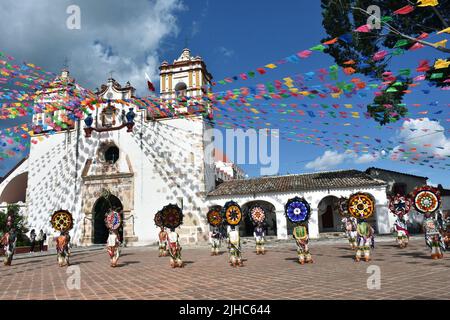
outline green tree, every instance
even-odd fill
[[[323,17],[322,24],[328,36],[324,41],[334,38],[339,37],[338,42],[326,48],[325,52],[332,56],[337,64],[342,67],[349,67],[343,63],[350,60],[356,61],[352,66],[357,72],[378,80],[384,80],[383,75],[386,71],[390,71],[391,58],[396,55],[401,55],[406,50],[418,43],[422,45],[434,48],[437,52],[450,53],[450,49],[435,45],[425,40],[427,38],[416,39],[425,32],[430,33],[442,30],[449,27],[450,11],[450,0],[440,0],[437,7],[416,7],[414,11],[405,15],[397,15],[392,13],[407,4],[414,6],[418,1],[378,0],[322,0],[321,4]],[[373,103],[367,106],[368,113],[378,122],[383,125],[387,123],[397,121],[409,111],[402,103],[405,92],[413,80],[407,75],[396,75],[397,79],[389,83],[380,96],[376,96]],[[435,86],[442,87],[448,85],[444,82],[449,76],[449,68],[434,70],[434,63],[430,64],[430,70],[426,72],[426,80]],[[356,28],[366,24],[372,13],[366,10],[372,5],[377,5],[380,9],[380,28],[371,28],[369,32],[354,32]],[[373,60],[374,54],[380,51],[391,49],[393,54],[379,60]],[[389,104],[393,107],[385,108],[382,104]]]
[[[30,245],[30,241],[26,234],[29,230],[25,225],[24,217],[19,214],[20,208],[17,204],[8,204],[6,211],[0,211],[0,231],[2,235],[9,231],[10,227],[7,227],[7,218],[10,214],[14,216],[14,221],[13,226],[16,230],[17,236],[17,241],[16,246],[26,246]]]

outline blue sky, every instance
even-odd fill
[[[270,1],[222,1],[204,0],[186,1],[180,2],[174,0],[165,28],[160,29],[165,33],[148,47],[155,52],[154,59],[158,63],[164,60],[172,61],[178,57],[186,42],[194,55],[202,56],[215,80],[253,70],[257,68],[318,44],[326,36],[321,25],[320,1],[281,0],[276,2]],[[325,148],[297,142],[289,142],[282,139],[280,143],[280,174],[310,172],[318,169],[312,165],[306,166],[325,154]],[[345,158],[339,163],[321,166],[330,170],[354,168],[364,170],[368,167],[373,166],[429,177],[431,183],[441,183],[450,188],[448,171],[386,159],[362,163],[355,162],[353,158]],[[264,83],[288,76],[326,68],[335,62],[326,54],[314,52],[310,58],[304,59],[298,64],[288,63],[252,81],[241,81],[224,86],[218,85],[214,90],[226,90],[238,87]],[[404,102],[428,104],[437,101],[439,106],[421,106],[420,110],[444,110],[439,123],[446,131],[448,137],[450,124],[444,120],[448,117],[448,91],[435,90],[424,83],[411,94],[407,95]],[[312,125],[303,123],[302,127],[330,131],[323,136],[334,138],[332,132],[362,135],[379,138],[384,141],[399,134],[397,130],[377,129],[374,121],[362,119],[356,120],[347,121],[360,125],[360,127],[324,126],[317,123]],[[425,48],[393,59],[393,70],[416,67],[420,59],[446,58],[442,54],[432,49]],[[58,72],[58,67],[45,55],[23,50],[12,42],[1,42],[6,46],[0,49],[11,53],[16,56],[39,64],[51,71]],[[79,46],[84,45],[79,35],[62,29],[54,31],[54,37],[66,46],[55,59],[64,60],[63,54],[67,55],[76,64],[76,57],[71,56],[71,43],[77,42]],[[368,98],[313,99],[274,101],[268,102],[281,103],[295,102],[299,104],[327,103],[354,104],[370,102],[373,98],[372,91],[368,91]],[[119,56],[128,54],[119,47],[115,47],[109,36],[98,33],[85,44],[91,46],[93,42],[105,43],[109,51]],[[80,70],[74,65],[71,69],[72,74],[89,88],[94,89],[85,76],[88,71],[100,74],[106,79],[109,70]],[[293,116],[271,114],[272,128],[281,127],[281,136],[290,124],[281,120]],[[260,172],[260,165],[240,165],[251,176],[257,176]],[[117,66],[116,78],[125,83],[131,75]],[[13,159],[0,164],[0,175],[4,174],[18,159]],[[138,24],[124,27],[138,38],[143,31]],[[151,77],[158,83],[156,70],[152,70]],[[124,19],[132,19],[123,12],[117,14]],[[332,159],[342,157],[342,153],[331,154]],[[430,94],[424,94],[420,89],[431,89]],[[321,84],[316,78],[307,84]],[[1,128],[13,125],[9,120],[6,125],[1,123]],[[393,125],[394,129],[400,127],[403,121]],[[147,60],[146,66],[155,69],[153,65]],[[160,12],[167,16],[167,8]],[[340,76],[339,80],[347,80],[351,79]],[[89,17],[84,10],[81,16]],[[87,20],[88,26],[96,24]],[[132,59],[142,59],[137,54]],[[302,116],[301,120],[312,120]],[[79,0],[82,9],[84,2]],[[143,49],[142,56],[148,53]],[[345,121],[338,118],[333,121]],[[354,75],[363,79],[360,75]]]

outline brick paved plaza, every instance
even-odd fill
[[[119,262],[120,266],[114,269],[109,266],[109,260],[106,251],[100,250],[73,254],[71,263],[81,269],[81,290],[68,290],[66,283],[69,276],[64,268],[57,267],[56,256],[42,256],[14,260],[11,268],[1,266],[0,289],[0,299],[183,299],[386,299],[450,299],[450,253],[441,261],[432,261],[422,238],[412,240],[408,248],[402,250],[396,247],[394,241],[378,242],[373,257],[373,261],[356,263],[352,259],[353,253],[344,242],[334,243],[312,242],[311,249],[316,263],[302,266],[297,263],[294,243],[280,244],[270,248],[265,256],[256,256],[251,247],[244,247],[245,267],[235,269],[227,265],[227,253],[214,257],[209,256],[208,248],[185,248],[182,256],[187,265],[182,269],[170,269],[168,257],[158,258],[156,248],[152,247],[140,248],[124,248]],[[367,280],[370,274],[366,273],[368,265],[378,265],[381,271],[381,290],[367,290]],[[231,289],[226,279],[233,279],[235,285]]]

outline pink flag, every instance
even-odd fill
[[[412,50],[411,51],[420,49],[424,47],[424,45],[418,42],[417,42],[408,50]]]
[[[305,51],[298,52],[297,55],[301,58],[308,58],[312,53],[312,51],[308,50],[303,50]]]
[[[387,54],[387,51],[385,50],[381,50],[383,51],[380,51],[374,54],[373,59],[372,57],[373,61],[378,61],[384,59],[384,58]]]
[[[369,25],[367,24],[365,25],[363,25],[359,27],[356,29],[354,30],[357,32],[363,32],[365,33],[370,32],[371,29]]]

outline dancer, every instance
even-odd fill
[[[172,228],[168,234],[169,251],[170,259],[170,264],[172,268],[179,267],[184,267],[183,262],[181,256],[181,252],[182,248],[179,242],[179,236],[177,232],[176,233],[174,228]]]
[[[70,246],[70,237],[69,232],[73,226],[73,220],[72,216],[70,212],[66,210],[58,210],[53,213],[51,219],[51,223],[54,229],[60,232],[60,235],[56,239],[56,248],[58,265],[61,267],[64,266],[69,266]]]
[[[230,226],[230,230],[228,233],[228,241],[229,255],[229,259],[230,265],[234,267],[238,266],[242,267],[243,265],[242,259],[242,255],[239,231],[238,231],[234,225]]]
[[[13,258],[16,245],[17,236],[15,228],[13,227],[7,232],[3,235],[0,241],[3,246],[5,254],[4,259],[4,265],[7,266],[11,266],[11,265]]]
[[[260,205],[254,205],[249,211],[250,218],[254,225],[254,233],[256,249],[256,253],[257,255],[261,254],[265,255],[265,247],[264,249],[265,237],[264,224],[266,217],[265,211]]]
[[[310,207],[308,202],[303,198],[295,197],[288,200],[285,206],[285,213],[289,221],[295,225],[293,232],[293,236],[296,241],[297,248],[298,262],[302,265],[305,263],[314,263],[309,249],[308,243],[309,243],[308,229],[307,227],[310,214]]]
[[[396,216],[396,220],[394,223],[394,230],[396,234],[397,242],[400,248],[405,248],[409,241],[409,233],[407,229],[407,224],[405,216],[408,214],[411,208],[411,201],[409,197],[403,196],[398,194],[389,199],[389,208],[392,213]]]
[[[163,226],[160,227],[159,238],[159,257],[166,256],[167,254],[167,241],[168,235]]]
[[[431,250],[431,259],[442,259],[445,248],[444,239],[441,234],[441,229],[436,216],[438,212],[441,203],[440,192],[437,188],[425,185],[427,186],[418,187],[412,192],[411,197],[416,210],[424,215],[423,228],[425,232],[425,240],[426,244]]]
[[[61,231],[60,235],[56,239],[56,245],[57,257],[58,265],[61,267],[70,265],[69,258],[69,239],[68,232],[66,231]]]
[[[120,227],[122,222],[121,215],[118,209],[114,210],[110,209],[108,213],[105,216],[105,225],[109,231],[109,235],[107,241],[107,251],[110,258],[110,263],[111,267],[116,267],[120,256],[120,237],[118,231]]]
[[[179,241],[179,236],[175,229],[180,226],[183,222],[183,214],[181,208],[177,207],[179,205],[169,204],[162,209],[160,219],[162,225],[170,230],[167,237],[168,241],[168,251],[170,258],[170,264],[172,268],[180,267],[184,267],[181,255],[182,248]]]
[[[357,230],[357,237],[356,241],[357,247],[355,258],[355,262],[359,262],[363,255],[366,262],[371,261],[371,248],[374,248],[374,230],[366,220],[373,215],[375,206],[375,200],[369,193],[355,193],[349,197],[348,204],[348,210],[350,215],[358,219]]]
[[[219,251],[221,246],[222,234],[218,226],[213,226],[209,233],[209,237],[211,246],[211,256],[214,256],[219,255]]]
[[[207,219],[210,225],[209,239],[211,247],[211,256],[215,256],[219,254],[220,249],[222,240],[222,233],[221,229],[223,221],[220,211],[221,212],[222,206],[214,206],[210,208],[207,214]]]
[[[107,241],[107,251],[110,257],[111,267],[116,267],[120,256],[120,243],[118,234],[117,230],[111,229],[109,231],[109,235]]]
[[[394,230],[396,233],[397,242],[400,248],[406,248],[409,242],[409,233],[407,229],[407,224],[405,218],[402,216],[397,216],[397,217],[394,223]]]
[[[304,223],[299,225],[295,226],[293,230],[293,236],[296,241],[297,247],[298,260],[300,264],[309,263],[313,263],[313,259],[309,250],[308,242],[309,244],[309,238],[308,234],[307,227]]]
[[[262,224],[260,223],[255,227],[254,232],[254,234],[256,246],[256,253],[257,255],[262,254],[264,255],[265,253],[264,242],[265,244],[265,232]]]
[[[444,240],[440,232],[438,223],[436,219],[431,216],[431,214],[426,214],[424,220],[423,225],[425,232],[425,237],[426,245],[430,248],[431,252],[431,259],[442,259],[444,255],[443,256],[443,251],[445,251],[445,245]]]
[[[353,217],[350,216],[342,218],[343,228],[345,230],[345,234],[347,238],[352,249],[355,250],[357,246],[356,241],[357,243],[357,219]]]
[[[341,197],[338,201],[338,205],[339,211],[342,217],[343,217],[341,221],[342,223],[342,228],[347,238],[352,249],[355,250],[357,246],[356,247],[357,233],[357,219],[349,215],[348,210],[348,198]]]
[[[241,247],[239,231],[236,227],[240,222],[242,218],[242,212],[240,207],[237,202],[232,201],[228,201],[222,209],[222,216],[224,217],[224,221],[227,225],[227,238],[229,254],[229,260],[230,266],[234,267],[238,266],[243,267],[242,251]]]
[[[364,254],[364,260],[368,263],[371,259],[371,248],[373,248],[372,242],[373,240],[374,230],[367,222],[363,217],[358,223],[357,228],[357,249],[355,259],[358,263]]]

